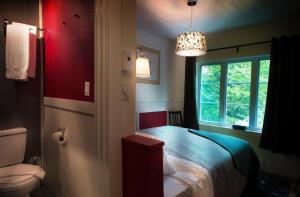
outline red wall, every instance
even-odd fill
[[[94,26],[94,4],[93,0],[43,0],[43,27],[47,29],[47,31],[44,36],[45,43],[45,47],[44,94],[47,97],[51,97],[93,102],[94,100]],[[90,82],[90,96],[84,96],[84,82]]]

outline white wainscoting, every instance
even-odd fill
[[[167,111],[171,108],[170,103],[169,101],[137,101],[136,104],[136,111],[140,112],[144,112],[161,111]]]
[[[97,141],[97,133],[95,123],[95,119],[93,113],[94,103],[91,103],[61,99],[46,98],[44,101],[44,114],[43,145],[43,163],[46,173],[47,173],[45,181],[46,185],[58,196],[67,197],[86,197],[97,196],[98,183],[97,170],[97,150],[98,146]],[[51,139],[51,134],[60,127],[65,127],[68,137],[67,145],[58,145],[55,141]]]
[[[172,101],[170,102],[171,110],[177,110],[182,111],[183,114],[184,105],[184,101],[182,100],[174,100],[176,101]]]

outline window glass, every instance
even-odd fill
[[[227,91],[226,92],[226,115],[225,119],[227,124],[231,125],[236,124],[238,125],[249,126],[250,99],[251,79],[251,62],[240,62],[238,63],[232,63],[228,64],[227,82],[226,87]]]
[[[219,122],[220,106],[220,84],[221,66],[219,65],[204,65],[206,66],[201,66],[201,87],[200,89],[201,91],[200,96],[201,94],[200,103],[200,121]]]
[[[260,61],[259,78],[258,94],[257,113],[257,123],[256,127],[261,129],[263,124],[265,109],[267,93],[268,85],[269,72],[270,60],[262,60]]]
[[[200,66],[197,74],[197,103],[199,122],[226,125],[240,125],[247,126],[249,129],[258,131],[262,129],[265,111],[269,76],[270,60],[267,60],[262,57],[258,61],[258,65],[256,63],[258,58],[240,60],[239,62],[234,61],[204,65]],[[256,69],[252,69],[253,64],[258,66],[258,72],[252,73],[252,71],[256,71]],[[254,78],[250,75],[255,74]]]

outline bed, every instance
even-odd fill
[[[213,134],[212,138],[216,135],[225,141],[225,146],[220,142],[210,138],[210,133],[203,132],[204,135],[195,131],[180,127],[168,126],[165,120],[166,112],[162,112],[140,113],[138,123],[142,126],[138,132],[156,137],[165,142],[164,150],[170,155],[170,159],[176,168],[176,174],[169,176],[164,176],[164,196],[169,197],[175,196],[182,197],[203,197],[237,197],[241,195],[247,183],[254,182],[259,170],[259,162],[254,152],[246,142],[237,138],[229,137],[218,134]],[[234,146],[235,142],[242,144],[242,147]],[[231,149],[232,147],[236,149],[233,152]],[[230,142],[234,142],[231,148]]]

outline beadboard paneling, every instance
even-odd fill
[[[68,197],[84,197],[97,196],[97,133],[95,127],[95,119],[93,115],[90,115],[48,106],[44,106],[44,113],[45,117],[44,122],[43,140],[44,146],[43,152],[44,157],[43,160],[45,169],[47,173],[46,180],[46,184],[54,191],[57,196]],[[51,139],[51,134],[60,127],[64,127],[67,128],[68,139],[67,144],[62,146],[57,144],[54,140]]]

